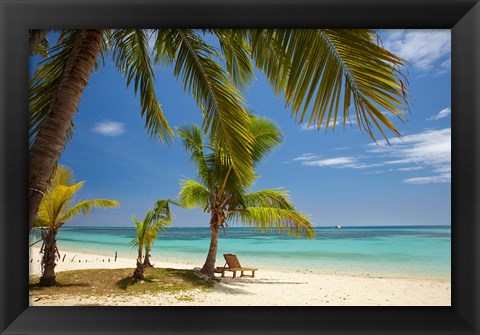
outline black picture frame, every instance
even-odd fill
[[[186,334],[244,333],[265,334],[270,333],[293,334],[310,333],[335,334],[479,334],[480,297],[479,282],[479,194],[480,36],[480,3],[470,0],[421,0],[417,1],[379,0],[255,0],[196,0],[159,1],[153,0],[103,0],[93,1],[59,0],[0,0],[1,43],[0,74],[0,148],[1,152],[0,199],[0,333],[5,334],[123,334],[179,333]],[[65,28],[136,27],[165,27],[220,28],[224,27],[355,28],[452,28],[452,301],[450,307],[248,307],[28,307],[28,227],[27,222],[28,190],[28,120],[27,116],[28,60],[28,28]]]

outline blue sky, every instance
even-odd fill
[[[409,62],[406,70],[410,84],[411,110],[405,123],[391,118],[403,136],[400,140],[390,133],[391,147],[381,140],[375,145],[367,134],[359,131],[354,117],[345,130],[340,127],[327,133],[296,124],[285,107],[281,97],[276,97],[263,75],[257,72],[256,80],[245,90],[248,107],[257,114],[272,119],[281,129],[285,139],[283,145],[259,165],[257,171],[260,176],[253,189],[283,187],[289,191],[298,210],[311,215],[311,220],[316,226],[395,225],[412,225],[451,224],[451,186],[450,177],[451,155],[450,30],[397,30],[380,32],[384,46]],[[140,118],[139,100],[131,89],[126,89],[124,79],[107,59],[106,65],[92,75],[80,103],[79,112],[74,119],[76,130],[73,140],[66,148],[59,162],[73,169],[77,181],[86,180],[86,184],[79,194],[79,198],[103,198],[119,200],[121,207],[117,209],[98,209],[85,218],[75,218],[69,225],[118,226],[133,226],[131,215],[141,218],[157,199],[175,198],[179,190],[179,180],[183,178],[196,178],[196,173],[178,139],[169,145],[158,143],[148,137],[144,128],[144,120]],[[160,67],[155,70],[157,95],[172,127],[193,123],[201,124],[201,115],[193,99],[185,93],[180,82],[176,82],[171,68]],[[174,226],[208,226],[208,216],[197,209],[193,210],[173,208],[175,217]]]

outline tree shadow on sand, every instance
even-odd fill
[[[153,283],[157,286],[162,286],[166,290],[175,290],[175,286],[179,289],[183,288],[212,288],[214,281],[203,279],[198,276],[191,270],[164,268],[151,268],[146,271],[145,280],[139,280],[135,279],[131,276],[126,277],[119,280],[115,283],[116,287],[122,290],[126,290],[131,287],[139,283]]]
[[[29,284],[29,289],[33,291],[45,290],[51,288],[59,288],[78,287],[91,287],[91,285],[87,283],[73,283],[63,284],[59,282],[58,282],[53,286],[48,287],[42,286],[38,283],[33,283]]]
[[[262,284],[269,285],[273,284],[282,285],[294,285],[309,284],[306,282],[299,282],[279,281],[260,279],[243,279],[239,278],[233,279],[227,279],[223,278],[215,287],[214,290],[220,291],[228,294],[237,295],[244,295],[253,294],[242,288],[247,288],[251,284]]]
[[[129,276],[125,278],[119,280],[115,283],[116,287],[122,290],[127,290],[128,288],[129,287],[135,285],[136,283],[143,282],[153,282],[150,278],[149,280],[146,276],[145,280],[139,280],[132,277],[134,276]]]

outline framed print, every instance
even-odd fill
[[[479,334],[479,193],[480,34],[480,6],[477,1],[266,1],[247,2],[237,1],[15,1],[1,0],[1,196],[0,333],[5,334],[207,333],[436,334]]]

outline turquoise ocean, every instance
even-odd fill
[[[300,239],[274,233],[261,233],[250,228],[236,227],[227,229],[224,235],[221,230],[217,260],[217,266],[223,265],[223,253],[233,253],[238,255],[242,265],[268,269],[321,273],[329,273],[409,278],[425,278],[451,280],[451,226],[394,226],[372,227],[345,227],[338,229],[331,227],[316,227],[316,235],[312,240]],[[66,251],[73,251],[91,253],[112,257],[118,251],[118,257],[135,257],[137,252],[128,245],[135,235],[135,228],[125,227],[63,227],[58,234],[58,246],[61,254]],[[210,228],[170,227],[159,236],[151,252],[153,262],[160,260],[170,262],[187,261],[194,266],[202,266],[208,250],[210,238]],[[36,242],[36,237],[31,235],[31,243]]]

